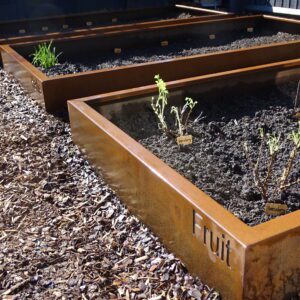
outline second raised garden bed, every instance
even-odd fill
[[[157,89],[155,85],[95,96],[68,102],[73,138],[94,165],[99,169],[130,209],[162,239],[166,246],[182,258],[190,270],[221,291],[222,299],[291,299],[299,293],[300,275],[300,262],[298,258],[300,235],[299,184],[295,186],[279,200],[287,202],[290,213],[270,220],[264,214],[265,203],[253,185],[252,173],[245,156],[243,145],[247,141],[252,150],[259,146],[259,126],[270,132],[282,133],[286,137],[289,132],[297,129],[296,111],[293,107],[300,70],[284,70],[273,65],[223,73],[213,75],[168,82],[170,105],[183,103],[185,97],[192,97],[199,102],[199,107],[205,117],[191,132],[194,140],[193,144],[180,149],[174,140],[162,135],[157,128],[156,117],[151,108],[151,99],[157,97]],[[287,160],[291,149],[291,141],[286,141],[278,160]],[[299,180],[299,155],[291,177]],[[282,166],[275,167],[275,176]],[[250,154],[255,160],[255,151]]]
[[[93,36],[75,36],[64,39],[58,39],[54,41],[57,51],[63,53],[60,59],[66,62],[49,70],[38,69],[32,65],[30,57],[38,43],[27,43],[10,46],[6,45],[2,46],[1,52],[5,70],[14,75],[25,87],[30,94],[44,105],[49,112],[54,112],[63,108],[67,100],[116,90],[136,87],[151,84],[155,74],[160,73],[167,81],[242,68],[251,67],[261,64],[269,64],[286,61],[280,65],[284,68],[291,67],[297,67],[300,47],[299,34],[300,22],[293,20],[289,20],[265,16],[248,16],[236,18],[201,22],[192,24],[172,25],[154,28],[134,29],[120,32],[104,33]],[[66,72],[76,74],[60,75],[55,75]],[[80,68],[71,63],[79,62]],[[283,42],[288,38],[290,42]],[[116,49],[122,50],[116,53]],[[239,50],[222,51],[232,49]]]

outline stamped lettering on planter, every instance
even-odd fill
[[[208,247],[208,249],[223,261],[229,268],[231,267],[230,260],[231,249],[230,246],[230,240],[226,238],[225,233],[220,236],[218,235],[204,223],[203,217],[198,213],[194,209],[193,214],[193,233],[196,238],[201,242]]]

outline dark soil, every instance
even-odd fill
[[[286,164],[293,145],[289,139],[283,139],[290,133],[297,128],[297,122],[293,117],[293,106],[297,84],[293,82],[276,88],[270,88],[250,94],[246,94],[238,96],[225,95],[214,101],[202,98],[201,95],[193,97],[198,102],[198,109],[203,111],[206,118],[197,124],[193,124],[190,132],[194,138],[193,144],[180,150],[175,141],[158,132],[156,118],[149,103],[136,114],[132,114],[132,105],[125,106],[120,116],[114,115],[112,119],[117,125],[151,151],[170,166],[176,170],[242,220],[247,224],[252,226],[266,221],[272,218],[264,213],[265,204],[253,181],[252,171],[244,153],[244,142],[248,143],[253,161],[257,158],[258,149],[260,144],[259,128],[263,128],[268,132],[282,135],[282,145],[274,169],[271,188],[273,191],[275,182],[281,174]],[[298,210],[300,206],[300,186],[296,185],[280,195],[273,202],[283,202],[287,204],[290,212]],[[291,173],[290,183],[300,178],[300,161],[298,152],[295,165]],[[263,175],[267,168],[263,163],[260,168]],[[261,161],[266,162],[267,157],[265,152]]]
[[[95,172],[72,142],[69,124],[50,116],[27,96],[17,82],[0,69],[0,255],[0,298],[4,300],[13,299],[157,299],[219,299],[218,294],[196,278],[192,277],[180,261],[165,249],[155,236],[133,216],[126,209],[115,194]]]
[[[208,37],[190,38],[186,38],[176,41],[172,41],[167,47],[156,46],[144,48],[123,49],[121,54],[107,53],[96,54],[88,53],[91,58],[83,60],[83,54],[80,61],[67,61],[48,69],[40,69],[49,76],[69,74],[94,70],[119,67],[120,66],[164,60],[180,57],[237,49],[273,43],[288,41],[299,40],[300,35],[294,35],[287,33],[280,32],[276,33],[265,30],[262,30],[254,33],[236,32],[232,32],[231,35],[227,34],[222,34],[221,36],[217,36],[215,40],[209,40]]]

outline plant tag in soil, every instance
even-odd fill
[[[112,23],[117,23],[118,22],[118,18],[112,18]]]
[[[265,213],[268,215],[276,216],[281,215],[286,213],[288,209],[287,205],[283,204],[275,203],[267,203],[265,207]]]
[[[216,35],[214,34],[210,34],[209,37],[210,40],[214,40],[216,37]]]
[[[295,114],[293,117],[296,119],[300,120],[300,112],[296,113]]]
[[[122,51],[122,49],[120,48],[115,48],[114,51],[115,54],[120,54]]]
[[[169,42],[167,41],[161,41],[161,46],[164,47],[169,45]]]
[[[193,141],[192,136],[193,135],[187,135],[185,136],[181,136],[177,138],[176,139],[177,144],[180,145],[188,145],[192,144]]]
[[[252,27],[248,27],[247,30],[248,33],[253,33],[254,32],[254,28]]]

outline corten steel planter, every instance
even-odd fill
[[[124,30],[132,28],[138,28],[177,24],[192,23],[201,21],[233,17],[233,14],[225,12],[201,8],[185,5],[176,5],[169,7],[163,7],[140,9],[133,9],[125,11],[103,12],[98,12],[68,15],[34,19],[10,21],[0,22],[0,44],[12,44],[33,41],[39,41],[59,38],[71,36],[75,33],[79,35],[85,35],[98,33]],[[190,14],[191,18],[176,19],[167,17],[177,12]]]
[[[211,286],[220,290],[223,299],[290,299],[289,296],[299,293],[300,281],[300,261],[299,256],[300,234],[300,210],[253,227],[248,226],[138,143],[106,118],[111,111],[119,111],[124,104],[150,101],[152,95],[157,95],[157,89],[155,85],[143,87],[89,97],[68,102],[73,139],[90,161],[104,176],[108,182],[130,209],[159,236],[165,245],[185,262],[191,272],[197,275]],[[203,76],[170,82],[167,86],[173,101],[193,92],[201,92],[203,97],[210,96],[203,91],[213,91],[215,95],[215,87],[222,87],[222,93],[235,89],[251,89],[258,84],[277,83],[293,78],[300,78],[300,68],[296,72],[279,68],[276,64],[221,73],[214,76]],[[231,88],[226,84],[231,82]]]
[[[224,71],[241,68],[299,58],[300,41],[294,41],[283,43],[278,43],[244,49],[228,51],[146,63],[74,74],[48,77],[29,62],[29,55],[34,51],[35,43],[27,43],[9,46],[3,45],[1,52],[5,70],[15,76],[23,85],[33,98],[37,99],[44,106],[48,112],[54,112],[63,108],[68,100],[117,90],[137,87],[151,84],[155,74],[161,74],[167,81]],[[283,20],[279,18],[266,16],[247,16],[235,18],[200,22],[192,24],[170,25],[153,28],[135,29],[119,32],[97,34],[96,36],[76,36],[54,40],[58,51],[63,51],[65,57],[73,58],[92,49],[101,55],[102,51],[111,51],[120,46],[128,51],[141,43],[144,47],[155,44],[160,44],[164,40],[172,40],[189,34],[206,36],[212,33],[219,35],[230,33],[232,29],[246,30],[250,27],[255,29],[261,26],[274,28],[293,33],[300,33],[300,22],[293,20]]]

